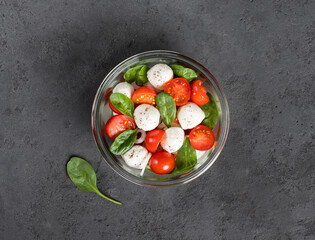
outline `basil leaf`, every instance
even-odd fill
[[[68,163],[67,164],[67,172],[70,178],[74,184],[82,190],[84,191],[93,192],[110,201],[117,204],[121,205],[122,203],[112,199],[102,194],[99,190],[96,185],[96,175],[93,168],[92,167],[88,162],[81,158],[77,157],[72,157]]]
[[[147,73],[147,72],[149,69],[149,67],[145,65],[143,65],[140,70],[137,71],[135,79],[137,85],[141,86],[148,82]]]
[[[124,80],[125,78],[126,82],[131,83],[135,81],[137,85],[143,85],[147,82],[148,82],[147,76],[147,72],[149,68],[148,66],[144,65],[141,65],[137,66],[128,70],[124,75]]]
[[[205,115],[205,117],[202,123],[206,126],[210,128],[210,129],[214,129],[217,123],[218,119],[218,112],[216,104],[214,99],[210,93],[208,92],[207,91],[207,95],[209,98],[209,102],[205,104],[200,106],[200,108],[204,111]]]
[[[156,97],[156,103],[161,116],[162,120],[167,127],[171,127],[172,123],[173,123],[176,116],[176,107],[175,102],[171,95],[167,93],[163,92],[160,92]]]
[[[184,142],[182,146],[178,151],[176,159],[176,164],[175,168],[172,172],[172,174],[188,172],[190,170],[196,165],[197,161],[197,156],[196,151],[191,145],[188,137],[187,137]]]
[[[178,65],[170,65],[175,75],[179,76],[180,77],[184,78],[189,82],[190,82],[194,79],[198,77],[197,73],[192,69],[183,67],[184,66]]]
[[[137,71],[141,69],[143,65],[139,65],[141,66],[137,66],[128,70],[124,75],[124,78],[126,82],[131,83],[135,81],[135,76],[136,78]]]
[[[110,95],[110,100],[113,106],[118,109],[121,113],[132,118],[133,118],[134,106],[134,105],[130,98],[121,93],[114,93]]]
[[[137,128],[133,130],[129,129],[128,129],[116,137],[116,138],[113,144],[111,145],[110,150],[113,154],[117,155],[121,155],[125,153],[130,150],[133,146],[137,138],[137,130],[138,130]]]

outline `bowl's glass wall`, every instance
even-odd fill
[[[229,123],[229,113],[226,99],[220,86],[212,74],[204,67],[194,60],[175,52],[158,50],[156,51],[145,52],[134,56],[124,61],[114,68],[106,77],[100,86],[97,93],[93,104],[92,115],[92,128],[95,141],[105,160],[115,171],[128,180],[141,185],[152,186],[170,186],[185,183],[199,176],[213,164],[222,150],[228,133]],[[143,176],[140,176],[140,170],[134,169],[127,166],[120,156],[116,156],[110,153],[109,148],[112,142],[109,138],[102,133],[106,122],[112,116],[112,112],[109,107],[108,100],[108,94],[113,87],[123,80],[123,74],[131,67],[142,64],[146,64],[150,67],[158,63],[173,64],[180,64],[194,69],[199,74],[199,78],[205,81],[204,85],[214,98],[216,102],[219,114],[219,118],[218,123],[214,131],[217,143],[216,148],[210,150],[199,159],[197,164],[192,171],[184,174],[170,175],[157,175],[148,170],[145,171]]]

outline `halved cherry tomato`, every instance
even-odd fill
[[[105,131],[109,138],[110,138],[113,140],[121,133],[128,129],[135,129],[136,126],[134,120],[131,118],[127,116],[123,115],[118,115],[111,117],[107,122],[105,126]]]
[[[190,85],[186,79],[182,78],[178,78],[168,81],[164,86],[164,92],[169,93],[174,99],[176,106],[180,106],[184,105],[189,101],[191,94],[191,90]]]
[[[189,137],[190,142],[192,147],[197,150],[201,151],[205,151],[210,149],[214,145],[215,139],[214,133],[213,133],[211,129],[206,126],[202,125],[198,125],[190,132]]]
[[[145,140],[145,145],[148,151],[153,152],[155,152],[156,151],[161,140],[165,132],[164,130],[156,129],[153,130],[147,133]]]
[[[191,88],[192,91],[191,96],[191,101],[197,104],[198,105],[203,105],[209,102],[209,97],[207,96],[207,92],[205,87],[203,86],[202,85],[203,82],[201,80],[197,80],[193,82]]]
[[[109,106],[113,112],[120,114],[122,113],[118,110],[118,109],[113,106],[110,100],[110,97],[109,99]]]
[[[131,98],[132,101],[136,104],[155,104],[155,98],[157,94],[157,93],[153,88],[145,86],[138,88],[133,94]]]
[[[165,151],[161,151],[163,152],[157,152],[153,154],[152,155],[149,161],[149,165],[152,171],[157,174],[166,174],[171,172],[174,168],[176,164],[175,159],[173,155]]]

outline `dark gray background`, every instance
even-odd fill
[[[79,0],[32,1],[0,0],[0,120],[0,239],[314,239],[315,229],[314,112],[314,69],[315,1],[298,0],[294,1],[221,1],[116,1]],[[104,76],[118,63],[133,54],[152,49],[166,49],[178,51],[193,57],[209,68],[221,83],[229,102],[231,117],[231,127],[226,146],[216,163],[203,176],[188,184],[170,189],[153,189],[137,186],[119,177],[102,159],[93,141],[90,126],[90,111],[94,95]],[[96,170],[99,188],[105,193],[124,202],[123,207],[113,204],[91,193],[84,192],[75,187],[66,174],[65,165],[71,155],[78,155],[87,159]]]

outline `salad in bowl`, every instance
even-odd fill
[[[105,159],[114,170],[127,179],[138,184],[148,186],[171,186],[187,182],[197,177],[211,166],[222,150],[227,136],[229,124],[229,115],[227,101],[220,86],[212,74],[196,61],[178,53],[167,51],[151,51],[136,55],[126,60],[113,69],[104,80],[97,93],[93,104],[92,115],[92,128],[95,141]]]

